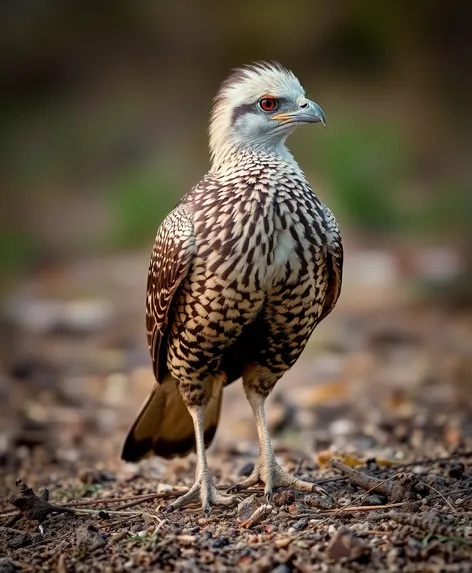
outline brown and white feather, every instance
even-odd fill
[[[166,387],[165,391],[156,386],[153,415],[146,407],[141,414],[141,433],[130,432],[124,457],[136,459],[150,449],[161,455],[182,455],[194,446],[191,422],[184,406],[211,404],[211,411],[206,419],[206,443],[211,442],[218,421],[222,388],[252,367],[259,373],[253,384],[256,391],[266,396],[281,376],[296,362],[316,325],[332,311],[339,296],[342,279],[343,250],[338,226],[332,213],[313,192],[300,168],[282,142],[265,146],[263,139],[242,145],[238,126],[252,126],[248,123],[235,123],[235,117],[245,111],[247,97],[257,96],[269,84],[271,92],[283,92],[294,99],[305,94],[294,74],[275,64],[259,64],[236,71],[223,85],[215,101],[210,130],[212,169],[180,202],[164,221],[158,231],[149,268],[146,311],[147,336],[157,382]],[[184,427],[172,444],[172,424],[185,419]],[[179,389],[182,399],[170,398],[168,384]],[[162,439],[162,427],[166,428],[166,438]]]

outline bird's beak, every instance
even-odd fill
[[[272,120],[278,120],[285,124],[298,123],[315,123],[320,122],[324,125],[326,125],[326,118],[324,113],[320,107],[314,102],[305,98],[300,98],[298,102],[299,107],[296,111],[277,114],[271,117]]]

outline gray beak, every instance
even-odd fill
[[[280,120],[283,124],[298,123],[316,123],[320,122],[324,125],[326,125],[326,116],[320,107],[314,102],[303,97],[298,100],[299,109],[293,112],[286,112],[277,114],[271,117],[272,120]]]
[[[325,127],[326,123],[326,117],[323,111],[320,106],[319,106],[314,102],[310,100],[307,100],[309,104],[309,108],[311,119],[312,117],[311,122],[321,122]]]

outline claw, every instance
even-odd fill
[[[226,490],[226,494],[236,493],[242,490],[241,484],[237,483],[235,484],[234,484]]]
[[[314,492],[316,492],[326,497],[328,497],[332,500],[333,499],[332,497],[326,490],[319,486],[315,485],[313,485],[312,490]]]
[[[304,481],[289,474],[281,468],[272,456],[268,458],[260,457],[251,475],[244,480],[233,485],[227,492],[235,492],[243,490],[252,486],[258,483],[265,483],[265,496],[268,503],[271,501],[274,488],[282,487],[289,488],[304,492],[318,492],[325,496],[331,497],[328,493],[319,486],[310,482]]]
[[[211,473],[207,470],[198,475],[194,484],[189,491],[178,498],[165,510],[171,512],[176,509],[181,508],[189,504],[198,501],[202,502],[202,509],[206,518],[211,514],[211,505],[223,505],[227,506],[232,505],[236,502],[235,498],[223,494],[216,489],[212,481]]]

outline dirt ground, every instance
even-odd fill
[[[329,495],[277,492],[268,506],[260,488],[238,493],[234,508],[215,508],[207,519],[196,505],[170,514],[163,510],[193,483],[195,456],[166,462],[156,457],[136,465],[120,463],[119,455],[124,436],[152,383],[142,321],[147,253],[123,257],[45,269],[23,284],[5,303],[0,336],[0,472],[0,573],[19,571],[99,572],[146,571],[243,571],[287,573],[291,571],[385,571],[472,572],[472,308],[450,301],[415,297],[416,282],[404,278],[387,254],[362,253],[348,253],[344,292],[338,309],[318,328],[301,360],[277,387],[267,406],[276,455],[284,468],[322,486]],[[239,382],[226,389],[219,431],[209,451],[209,463],[218,486],[224,489],[250,472],[258,454],[255,426]]]

